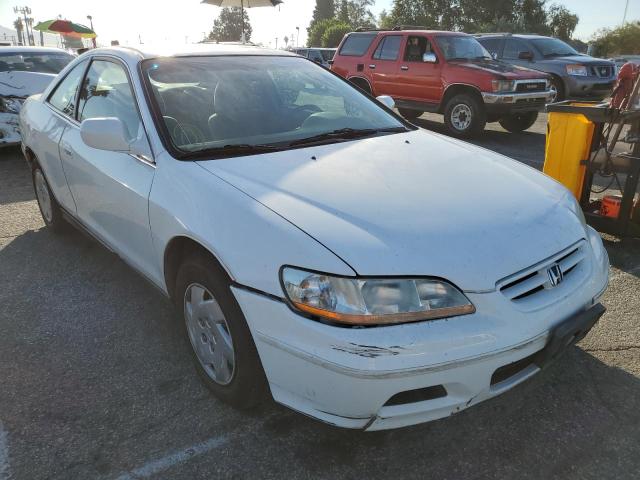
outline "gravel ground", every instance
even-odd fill
[[[44,229],[32,191],[29,172],[17,149],[0,151],[0,480],[78,479],[325,478],[410,478],[477,479],[492,478],[625,479],[638,478],[640,459],[640,240],[604,239],[612,261],[611,284],[604,298],[608,311],[591,333],[554,366],[508,393],[449,418],[427,424],[394,431],[370,433],[335,429],[270,403],[253,412],[237,412],[214,399],[198,381],[170,304],[149,284],[101,246],[76,231],[59,237]],[[543,116],[530,133],[510,134],[493,125],[477,143],[539,168],[543,161],[545,121]],[[442,132],[441,121],[426,117],[417,121],[425,127]]]

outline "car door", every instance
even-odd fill
[[[402,45],[404,40],[402,34],[396,35],[388,35],[382,36],[369,62],[364,68],[368,71],[372,82],[373,91],[376,96],[381,95],[388,95],[397,98],[402,98],[402,90],[398,84],[398,72],[399,74],[398,62]]]
[[[438,58],[429,38],[422,35],[410,35],[403,50],[402,60],[399,65],[398,82],[403,98],[414,101],[438,104],[443,93],[442,74],[442,62]],[[436,54],[437,62],[424,62],[423,55],[426,54]]]
[[[35,127],[31,130],[32,142],[37,148],[38,160],[57,201],[67,212],[76,213],[76,207],[67,180],[59,149],[60,141],[65,130],[74,122],[77,93],[89,61],[83,61],[68,71],[53,89],[44,103],[48,108],[43,109],[44,115],[39,115],[33,119]]]
[[[124,65],[117,60],[107,57],[97,57],[92,60],[80,89],[76,116],[79,123],[65,130],[60,143],[60,151],[71,191],[75,200],[78,218],[95,234],[129,263],[152,278],[157,278],[148,215],[148,199],[155,172],[155,167],[144,127],[141,120],[128,72]],[[143,153],[138,155],[95,149],[85,144],[80,135],[81,122],[89,118],[116,117],[122,121],[134,151]]]

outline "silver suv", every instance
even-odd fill
[[[317,63],[326,68],[329,68],[329,63],[333,58],[337,49],[333,48],[293,48],[292,52],[302,56],[311,60]]]
[[[560,101],[566,98],[581,97],[591,97],[601,99],[609,95],[613,88],[616,77],[616,68],[613,62],[578,53],[575,49],[563,41],[556,38],[536,35],[496,34],[477,34],[477,39],[494,57],[505,62],[547,73],[552,76],[552,84],[556,94],[553,101]]]

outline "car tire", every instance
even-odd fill
[[[241,309],[231,290],[229,277],[213,258],[203,253],[196,253],[185,260],[181,265],[177,275],[175,295],[176,305],[183,310],[181,314],[185,336],[190,348],[196,369],[204,383],[214,395],[224,402],[240,409],[247,409],[262,403],[266,396],[268,385],[252,336]]]
[[[47,228],[56,233],[61,233],[67,230],[69,225],[63,217],[62,210],[51,191],[48,183],[41,168],[37,165],[32,172],[32,180],[39,209],[43,220]]]
[[[468,94],[458,94],[451,98],[447,103],[444,110],[444,119],[446,127],[452,135],[461,138],[467,138],[475,136],[484,130],[487,122],[487,114],[484,107],[476,97]]]
[[[533,111],[531,112],[525,112],[515,113],[501,118],[499,122],[502,127],[506,130],[513,133],[518,133],[526,130],[534,124],[538,117],[538,112]]]
[[[549,103],[554,103],[559,102],[565,100],[566,96],[564,84],[560,77],[553,76],[551,80],[551,89],[556,91],[554,98]]]
[[[414,120],[418,118],[425,113],[424,112],[424,111],[402,108],[398,108],[398,112],[399,112],[401,116],[408,120]]]

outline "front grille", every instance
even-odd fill
[[[516,93],[539,92],[546,91],[546,81],[540,81],[538,82],[534,82],[518,83],[516,86]]]
[[[602,78],[608,78],[612,76],[614,71],[614,67],[612,66],[608,66],[604,65],[606,66],[592,66],[590,67],[592,76],[593,75]]]
[[[585,276],[588,269],[586,251],[586,243],[582,241],[577,244],[560,252],[549,259],[498,282],[498,290],[509,300],[526,309],[540,308],[555,301],[570,288],[575,288]],[[559,271],[553,267],[559,267]]]

